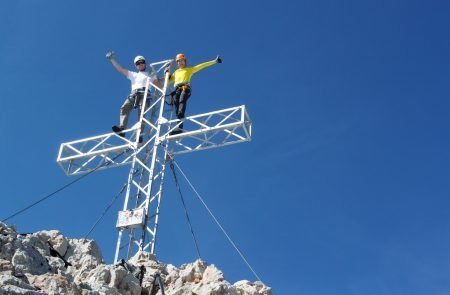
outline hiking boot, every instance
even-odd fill
[[[183,130],[179,128],[177,128],[175,129],[168,134],[171,135],[175,135],[179,134],[183,132]]]
[[[117,133],[119,136],[124,137],[125,137],[125,134],[123,132],[124,128],[116,125],[112,126],[112,128],[113,132]]]

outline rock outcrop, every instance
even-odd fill
[[[120,294],[129,295],[152,294],[161,294],[159,287],[161,283],[167,295],[207,295],[272,295],[272,290],[261,282],[239,281],[232,285],[224,279],[223,273],[215,266],[200,260],[183,265],[178,268],[170,264],[164,264],[157,261],[154,256],[148,253],[139,253],[128,261],[122,261],[115,265],[104,264],[101,252],[95,241],[84,239],[70,239],[63,236],[60,232],[55,230],[26,234],[18,234],[14,227],[0,222],[0,294],[60,294],[81,295]]]

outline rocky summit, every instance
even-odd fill
[[[127,261],[122,261],[115,265],[108,265],[104,263],[100,250],[95,241],[86,239],[72,239],[65,237],[58,230],[42,231],[30,234],[19,234],[14,227],[0,222],[0,294],[71,294],[75,295],[122,294],[138,295],[143,294],[155,295],[160,294],[175,295],[204,295],[208,294],[217,295],[272,295],[272,290],[261,282],[239,281],[232,285],[224,279],[223,273],[216,267],[201,260],[182,265],[178,268],[170,264],[165,264],[157,261],[153,255],[145,252],[139,253]]]

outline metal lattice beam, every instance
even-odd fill
[[[170,153],[175,155],[208,149],[221,147],[227,145],[249,141],[251,141],[252,123],[245,106],[235,107],[216,111],[187,117],[183,120],[184,132],[176,135],[170,135],[171,131],[178,127],[181,121],[177,120],[168,121],[163,124],[166,128],[166,133],[161,136],[160,140],[165,140],[169,141],[169,149]]]
[[[174,155],[215,148],[251,140],[252,123],[245,106],[230,108],[184,118],[184,132],[176,135],[169,135],[181,122],[176,119],[170,121],[163,117],[159,120],[161,127],[161,135],[155,140],[159,143],[169,141],[169,152]],[[114,133],[106,134],[61,144],[57,161],[67,175],[73,175],[86,173],[96,169],[105,169],[130,164],[134,155],[139,153],[142,147],[135,142]],[[135,139],[139,123],[125,131],[126,137]],[[156,125],[149,122],[147,130],[151,135],[147,143],[155,139]]]

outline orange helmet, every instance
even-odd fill
[[[184,59],[182,60],[186,60],[186,58],[185,54],[181,53],[180,53],[176,55],[176,61]]]

